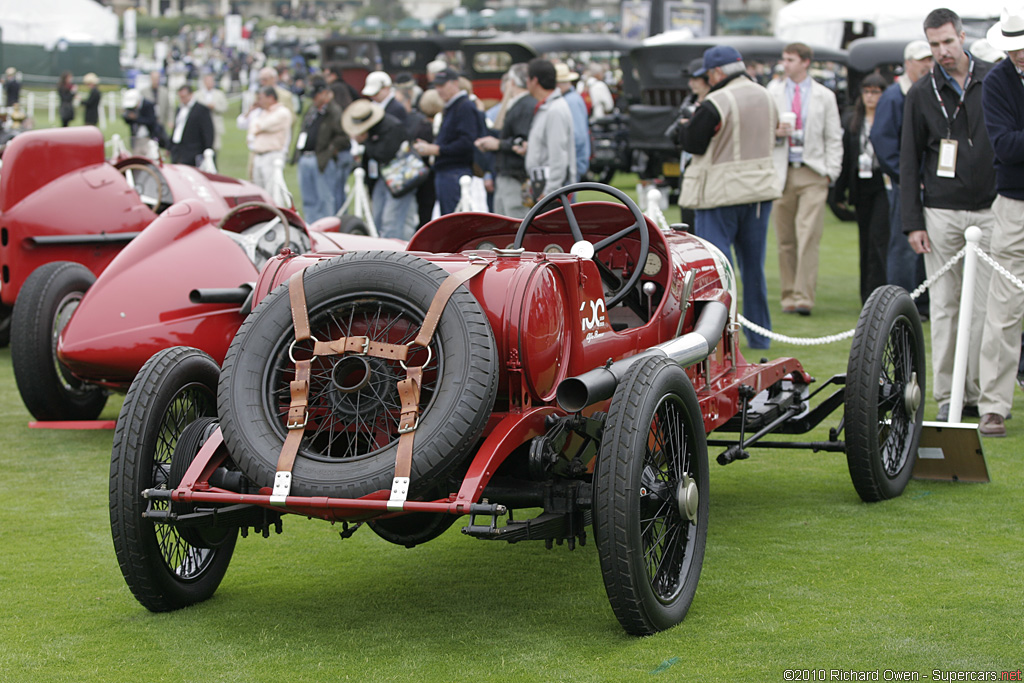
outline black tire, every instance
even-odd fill
[[[339,232],[355,235],[365,236],[369,236],[369,230],[365,222],[361,219],[353,215],[346,214],[340,218],[340,225]]]
[[[58,362],[56,353],[59,334],[67,324],[85,293],[95,280],[95,276],[81,264],[70,262],[52,262],[39,267],[25,281],[16,300],[11,321],[11,358],[17,386],[26,408],[39,421],[69,420],[92,420],[98,417],[106,404],[107,392],[98,386],[88,384],[76,378]]]
[[[919,316],[913,301],[903,288],[888,285],[876,289],[868,299],[859,317],[851,348],[846,381],[845,411],[846,453],[851,478],[860,497],[867,502],[874,502],[899,496],[907,485],[916,461],[924,410],[925,372],[924,342]]]
[[[595,474],[594,531],[606,590],[614,612],[623,628],[632,635],[648,635],[671,627],[682,621],[693,599],[702,567],[708,524],[709,479],[706,440],[701,413],[692,384],[680,366],[661,356],[637,361],[615,391],[605,426]]]
[[[215,548],[199,547],[189,544],[172,524],[155,524],[142,516],[148,505],[141,495],[145,489],[169,487],[173,459],[178,441],[195,420],[215,414],[218,365],[203,351],[186,347],[173,347],[157,353],[146,362],[130,386],[117,422],[111,458],[109,505],[113,543],[120,568],[128,586],[139,602],[153,612],[175,610],[206,600],[216,591],[228,567],[237,537],[237,529],[227,533]],[[152,500],[153,509],[167,509],[168,502]],[[184,455],[191,461],[195,452]]]
[[[294,495],[321,495],[356,498],[391,486],[396,456],[399,400],[396,385],[406,374],[398,362],[350,355],[317,358],[313,362],[309,392],[310,420],[294,466],[291,489]],[[498,369],[493,332],[481,306],[465,287],[458,288],[447,303],[428,352],[417,347],[406,363],[424,367],[419,426],[415,435],[410,494],[420,495],[434,486],[471,451],[486,424],[497,392]],[[294,376],[294,364],[289,358],[294,332],[287,287],[280,287],[269,295],[244,322],[227,352],[217,396],[224,439],[243,473],[261,486],[271,485],[286,432],[290,382]],[[365,335],[375,340],[404,345],[415,337],[433,297],[448,272],[417,256],[400,252],[353,252],[316,264],[305,271],[304,280],[312,336],[323,341],[347,335]],[[344,393],[338,388],[347,384],[347,369],[357,372],[366,385]],[[302,343],[294,353],[308,357],[310,343]]]
[[[4,305],[0,304],[0,348],[7,347],[10,342],[10,333],[12,312],[12,308]]]

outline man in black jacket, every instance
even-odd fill
[[[171,137],[171,163],[198,166],[206,149],[212,149],[214,140],[214,126],[210,109],[202,105],[196,106],[196,101],[193,96],[193,88],[187,84],[178,89],[178,97],[181,104],[175,118],[174,128]]]
[[[339,182],[337,157],[343,146],[347,148],[350,144],[348,135],[341,128],[341,111],[333,101],[333,93],[322,77],[314,76],[310,83],[310,89],[314,102],[305,115],[301,131],[297,138],[292,163],[298,162],[298,179],[302,196],[304,219],[309,223],[335,214],[339,207],[335,206],[335,189]]]
[[[523,186],[527,179],[524,157],[512,149],[528,138],[529,132],[537,102],[526,89],[527,65],[520,63],[509,69],[504,100],[498,114],[495,124],[501,137],[491,136],[481,137],[475,141],[476,147],[482,151],[495,151],[495,167],[494,212],[516,218],[524,218],[529,210],[523,202]]]
[[[981,248],[988,252],[994,221],[991,205],[996,193],[992,150],[982,112],[982,84],[992,65],[977,59],[964,50],[965,35],[959,16],[947,9],[936,9],[927,16],[923,27],[935,61],[931,73],[917,81],[906,96],[900,159],[900,185],[903,228],[915,253],[924,253],[926,272],[933,275],[965,245],[965,230],[974,224],[982,230]],[[931,286],[931,333],[933,372],[933,395],[939,405],[938,420],[948,419],[954,354],[959,315],[962,266],[957,266]],[[991,269],[978,268],[970,333],[970,349],[964,393],[964,414],[976,416],[979,397],[979,355]]]

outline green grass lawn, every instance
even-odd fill
[[[710,527],[702,579],[689,615],[679,627],[642,640],[624,635],[608,606],[593,542],[570,553],[564,546],[547,552],[541,543],[487,543],[462,537],[456,525],[436,541],[411,550],[388,544],[364,528],[346,541],[328,523],[288,517],[284,535],[240,540],[227,576],[213,600],[170,614],[150,614],[133,599],[118,570],[110,538],[107,499],[111,433],[28,430],[29,416],[20,402],[6,349],[0,351],[0,493],[0,681],[624,681],[784,681],[786,669],[918,672],[924,680],[940,671],[1017,671],[1024,652],[1021,460],[1024,416],[1008,422],[1009,438],[984,441],[992,484],[911,482],[902,498],[868,506],[853,492],[843,455],[752,449],[752,459],[711,470]],[[856,227],[829,219],[823,243],[818,305],[809,319],[783,315],[772,300],[775,330],[804,338],[853,328],[858,314]],[[811,348],[775,344],[765,356],[796,356],[819,379],[845,370],[849,340]],[[767,264],[769,292],[780,291],[773,235]],[[221,171],[238,176],[244,152],[223,153]],[[115,418],[121,399],[114,398],[104,414]],[[936,414],[929,394],[926,417]]]

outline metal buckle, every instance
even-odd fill
[[[425,367],[431,362],[432,358],[432,347],[428,345],[426,348],[428,352],[428,359],[419,367]],[[399,363],[403,370],[408,370],[408,367],[403,360],[398,360]],[[414,342],[411,342],[406,345],[408,349],[412,349]]]
[[[297,362],[297,361],[294,355],[294,349],[295,345],[300,341],[298,340],[293,340],[290,345],[288,353],[289,357],[293,364]],[[316,343],[319,341],[316,337],[310,335],[309,339]]]
[[[284,506],[286,497],[290,494],[291,472],[276,472],[274,485],[270,501],[271,504],[277,506]]]
[[[402,435],[416,431],[418,426],[419,418],[418,414],[413,424],[409,427],[402,428],[404,427],[399,426],[398,430],[398,434]]]
[[[410,477],[394,477],[392,487],[391,496],[388,502],[387,507],[389,511],[400,511],[404,508],[404,504],[407,499],[408,495],[410,481]]]
[[[305,429],[308,423],[309,413],[308,409],[304,408],[303,420],[301,424],[293,421],[289,421],[286,426],[288,430],[299,429]]]
[[[359,355],[365,355],[368,353],[368,349],[370,342],[369,336],[362,336],[362,348],[360,352],[359,350]],[[358,337],[353,337],[354,339],[358,339]]]

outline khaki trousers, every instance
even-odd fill
[[[778,245],[781,289],[781,302],[783,309],[798,307],[811,309],[814,305],[819,262],[819,248],[824,226],[824,214],[828,193],[828,180],[805,165],[788,169],[786,183],[781,198],[775,202],[773,216]]]
[[[981,397],[978,403],[980,412],[1004,415],[1010,413],[1021,346],[1021,326],[1024,319],[1024,293],[1003,276],[993,271],[988,291],[988,314],[985,320],[981,347],[980,376]],[[1024,202],[999,195],[993,204],[995,226],[992,233],[990,255],[1002,266],[1019,278],[1024,276]],[[987,264],[980,264],[979,268],[988,269]]]
[[[956,337],[960,311],[963,267],[961,262],[933,283],[930,289],[930,325],[933,374],[933,396],[940,405],[950,401]],[[983,231],[979,247],[989,253],[995,220],[991,209],[977,212],[925,207],[923,214],[931,249],[924,257],[926,272],[930,278],[967,243],[963,233],[974,224]],[[977,405],[980,397],[979,363],[987,300],[992,269],[986,263],[979,263],[974,293],[973,312],[970,328],[969,351],[964,391],[964,405]]]

